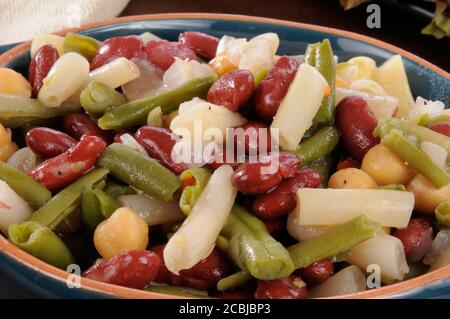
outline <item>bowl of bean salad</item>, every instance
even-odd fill
[[[169,14],[120,18],[54,34],[43,34],[0,55],[0,259],[8,272],[59,297],[303,299],[308,298],[348,298],[441,297],[450,295],[450,177],[448,169],[450,144],[450,74],[405,51],[373,39],[343,31],[285,21],[243,16],[207,14]]]

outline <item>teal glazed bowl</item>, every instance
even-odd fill
[[[397,53],[403,56],[413,94],[432,100],[439,100],[450,106],[450,74],[428,62],[410,53],[383,42],[357,34],[335,29],[286,21],[237,15],[179,13],[181,14],[165,14],[125,17],[88,25],[76,30],[65,30],[58,33],[62,35],[70,31],[76,31],[101,40],[120,35],[138,34],[149,31],[165,39],[176,40],[181,31],[200,31],[219,37],[225,34],[240,37],[250,37],[267,32],[276,32],[281,39],[280,54],[297,54],[304,52],[308,43],[316,42],[326,38],[330,39],[334,50],[342,61],[360,55],[372,57],[379,64]],[[174,298],[171,296],[126,288],[80,278],[81,288],[69,288],[67,283],[73,282],[73,276],[41,261],[14,246],[4,237],[0,235],[0,266],[4,272],[20,281],[24,285],[45,297],[82,298]],[[450,298],[450,265],[410,280],[356,294],[343,296],[339,298]],[[0,56],[0,65],[12,68],[26,74],[30,60],[29,55],[30,41],[16,46]]]

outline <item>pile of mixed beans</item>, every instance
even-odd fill
[[[69,266],[79,265],[83,277],[111,284],[160,293],[193,297],[248,298],[287,298],[328,297],[355,293],[415,277],[450,264],[450,154],[450,114],[442,102],[412,97],[401,56],[394,56],[379,67],[370,57],[360,56],[340,62],[327,39],[310,45],[296,56],[278,55],[279,37],[271,32],[248,39],[225,36],[219,38],[199,32],[182,32],[174,43],[147,32],[141,35],[120,36],[101,41],[73,32],[64,37],[46,34],[33,39],[28,75],[0,67],[0,231],[16,246],[52,266],[67,270]],[[199,162],[176,159],[174,148],[181,143],[194,144],[190,136],[201,122],[202,140],[215,145],[214,151]],[[224,134],[219,138],[204,135],[209,128]],[[228,132],[242,132],[241,140]],[[277,167],[268,169],[276,158]]]

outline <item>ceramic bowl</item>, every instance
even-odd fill
[[[450,74],[430,63],[410,53],[391,45],[372,38],[345,31],[318,26],[286,21],[246,16],[211,14],[163,14],[125,17],[88,25],[76,30],[65,30],[58,33],[62,35],[70,31],[77,31],[101,40],[120,35],[138,34],[149,31],[165,39],[175,40],[180,32],[192,30],[205,32],[219,37],[225,34],[240,37],[250,37],[267,32],[276,32],[281,40],[280,53],[285,54],[298,54],[304,52],[307,44],[329,38],[336,53],[342,61],[357,55],[370,56],[380,64],[393,55],[402,54],[413,93],[429,99],[443,101],[446,105],[450,105]],[[130,298],[174,298],[171,296],[125,288],[81,278],[81,288],[69,288],[67,284],[70,274],[44,263],[9,243],[7,239],[0,235],[0,267],[11,276],[18,279],[22,284],[44,296],[72,298],[102,298],[107,297]],[[378,289],[340,297],[343,298],[429,298],[450,297],[450,265],[413,279]],[[28,69],[30,41],[16,46],[0,56],[0,64],[26,73]]]

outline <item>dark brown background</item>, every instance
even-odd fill
[[[381,29],[369,29],[366,25],[366,20],[369,15],[366,11],[367,4],[346,12],[340,7],[339,0],[132,0],[121,15],[132,15],[156,13],[189,12],[200,12],[242,14],[289,20],[326,26],[347,30],[374,37],[398,46],[424,58],[450,72],[450,38],[437,40],[432,37],[419,34],[421,30],[431,19],[412,6],[418,5],[431,11],[435,7],[430,3],[426,3],[422,0],[396,1],[391,0],[373,1],[381,6]]]

